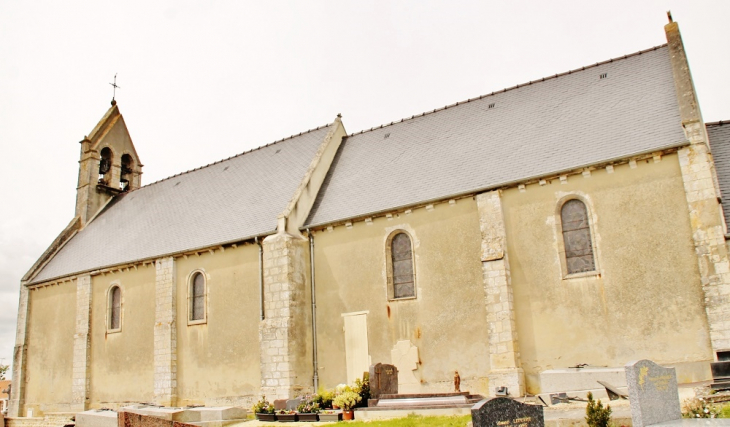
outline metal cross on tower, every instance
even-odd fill
[[[115,101],[115,93],[117,88],[121,88],[116,84],[116,80],[117,74],[115,74],[114,79],[114,83],[108,83],[113,86],[113,97],[112,102],[114,105]]]

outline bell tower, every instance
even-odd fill
[[[137,154],[125,123],[115,100],[112,105],[88,136],[80,142],[81,146],[79,174],[77,189],[76,206],[75,215],[80,218],[82,227],[112,198],[121,193],[141,187],[142,165]]]

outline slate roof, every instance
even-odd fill
[[[251,151],[223,161],[165,179],[119,196],[60,250],[32,281],[34,283],[85,271],[241,240],[272,232],[276,229],[278,215],[283,212],[298,186],[329,129],[324,127]]]
[[[722,198],[722,206],[726,220],[730,220],[730,121],[721,121],[719,122],[707,123],[706,126],[715,165]]]
[[[500,186],[659,149],[686,144],[676,98],[668,48],[664,45],[652,49],[498,92],[444,109],[350,136],[343,143],[307,221],[309,226],[321,225]]]
[[[642,52],[517,86],[347,137],[342,143],[308,218],[307,226],[321,225],[475,192],[608,161],[686,144],[678,109],[667,48],[665,44]],[[98,216],[67,243],[33,279],[33,284],[81,272],[248,239],[275,231],[277,218],[293,195],[329,128],[320,128],[289,139],[131,191],[116,198]]]

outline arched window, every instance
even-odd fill
[[[564,203],[561,209],[561,222],[565,253],[565,261],[567,269],[567,274],[595,271],[595,263],[589,219],[586,206],[581,200],[575,199],[571,199]]]
[[[108,330],[112,331],[116,331],[121,330],[121,291],[120,287],[115,285],[110,289],[108,298]]]
[[[129,154],[124,154],[121,158],[120,190],[126,191],[130,189],[130,181],[132,178],[133,168],[134,162],[132,158]]]
[[[206,282],[204,274],[198,271],[194,273],[191,278],[189,294],[189,320],[194,322],[197,321],[204,321],[206,318]]]
[[[98,172],[99,174],[98,182],[101,184],[107,184],[109,181],[109,176],[112,164],[113,157],[113,153],[109,147],[104,147],[101,151],[100,155],[99,170]]]
[[[390,286],[389,293],[392,299],[407,298],[415,297],[415,276],[413,264],[413,255],[411,239],[407,233],[403,232],[398,232],[391,237],[390,244],[390,257],[388,270]]]

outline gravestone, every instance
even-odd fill
[[[286,401],[286,410],[297,410],[298,406],[302,403],[303,399],[301,398],[296,398],[294,399],[290,399]]]
[[[723,390],[730,389],[730,361],[719,361],[710,363],[713,380],[711,387],[714,390]]]
[[[643,427],[658,423],[681,419],[681,411],[677,385],[676,373],[674,368],[664,368],[647,359],[628,363],[625,367],[632,418],[633,427]]]
[[[487,400],[483,400],[474,405],[471,410],[473,427],[544,427],[544,415],[542,406],[517,402],[509,398],[501,397]]]
[[[387,364],[378,363],[370,366],[369,373],[370,388],[371,398],[376,399],[385,394],[398,394],[398,370],[396,366]]]
[[[414,371],[418,369],[419,365],[419,357],[418,348],[412,344],[410,340],[397,341],[391,352],[391,361],[393,365],[397,367],[399,373],[398,384],[400,392],[405,394],[412,393],[419,393],[421,386],[419,379],[415,376]]]

